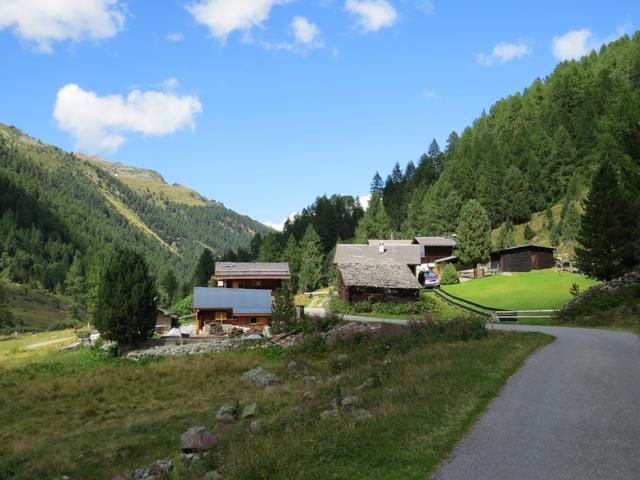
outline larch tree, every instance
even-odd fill
[[[489,262],[492,247],[491,242],[491,226],[486,212],[480,203],[473,199],[464,204],[460,212],[460,217],[457,230],[457,244],[456,249],[457,255],[463,264],[475,265]]]
[[[301,257],[300,262],[299,287],[303,292],[312,291],[322,286],[324,257],[322,250],[320,239],[311,224],[307,228],[304,236],[300,242],[300,253]]]

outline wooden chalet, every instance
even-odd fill
[[[337,273],[337,289],[339,298],[352,302],[356,302],[364,300],[398,303],[417,301],[421,287],[416,277],[415,269],[420,263],[420,249],[419,245],[403,244],[388,244],[380,243],[369,245],[337,245],[334,261]]]
[[[262,331],[269,323],[272,310],[271,292],[267,290],[231,288],[217,288],[195,287],[193,294],[193,310],[196,316],[195,329],[196,335],[207,328],[210,324],[229,325],[250,328],[257,331]]]
[[[262,289],[271,290],[272,294],[282,285],[282,283],[291,279],[289,264],[285,262],[272,263],[258,262],[216,262],[215,267],[215,274],[213,278],[217,286],[223,288]]]
[[[503,272],[528,272],[534,270],[538,270],[551,268],[555,265],[554,256],[555,248],[535,245],[521,245],[491,252],[491,269]]]
[[[429,237],[421,236],[417,236],[413,241],[413,243],[420,246],[421,252],[421,264],[432,264],[437,260],[453,256],[456,243],[455,238],[452,236]]]

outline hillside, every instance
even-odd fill
[[[269,229],[258,222],[226,208],[218,202],[208,200],[194,191],[178,185],[168,185],[158,172],[130,167],[95,157],[71,154],[32,138],[13,127],[0,126],[0,268],[11,280],[21,283],[39,283],[48,289],[63,288],[66,274],[77,252],[86,259],[105,252],[116,244],[137,248],[144,253],[154,273],[158,275],[171,267],[185,280],[191,273],[204,246],[219,254],[230,248],[247,247],[255,232],[266,233]]]
[[[460,134],[452,131],[443,152],[435,140],[416,165],[410,161],[404,170],[397,164],[385,181],[376,173],[371,190],[380,194],[393,229],[409,236],[417,234],[430,235],[446,234],[455,231],[460,209],[465,202],[475,198],[484,206],[494,229],[509,219],[515,224],[525,224],[535,212],[544,212],[547,208],[579,200],[578,193],[587,189],[596,168],[603,162],[620,171],[628,189],[633,190],[631,172],[640,158],[640,31],[631,38],[625,36],[576,61],[561,62],[548,77],[536,80],[523,91],[498,101]]]

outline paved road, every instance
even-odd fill
[[[601,330],[554,327],[539,327],[515,325],[497,325],[498,329],[538,331],[554,335],[558,339],[530,357],[523,367],[509,380],[504,390],[492,403],[469,433],[454,450],[449,459],[432,478],[439,480],[508,480],[595,479],[640,479],[640,339],[632,334]]]
[[[502,392],[434,475],[435,480],[640,480],[640,337],[627,333],[592,329],[498,324],[492,327],[500,330],[539,331],[556,336],[556,341],[532,355],[521,369],[510,379]],[[404,323],[397,320],[369,319],[347,316],[347,320]],[[321,309],[309,313],[324,314]]]

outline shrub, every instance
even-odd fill
[[[446,266],[441,276],[440,281],[441,285],[450,285],[459,283],[459,278],[458,273],[456,269],[453,264],[449,263]]]
[[[293,292],[288,282],[285,282],[276,292],[273,306],[273,310],[270,325],[273,333],[292,332],[300,327],[300,323],[297,318],[295,308]]]
[[[189,295],[173,304],[170,308],[172,312],[180,316],[185,316],[191,314],[193,311],[193,297],[191,293]]]
[[[529,224],[526,224],[524,230],[523,234],[526,241],[527,240],[528,241],[534,239],[536,235],[535,231],[533,230]]]
[[[580,294],[580,288],[579,284],[575,283],[573,283],[570,288],[570,294],[575,297],[576,296]]]

